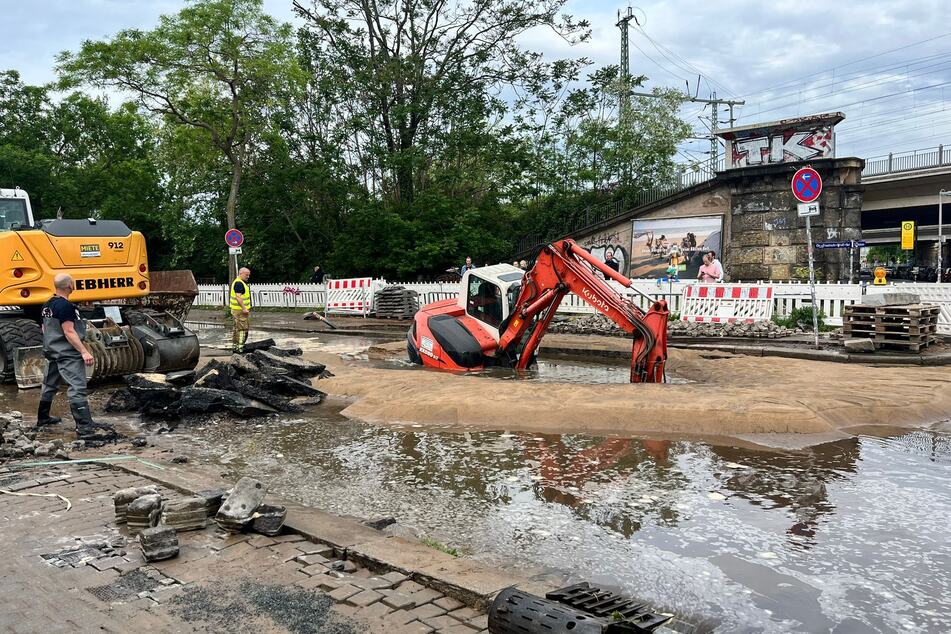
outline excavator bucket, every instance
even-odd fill
[[[150,276],[150,294],[143,299],[143,306],[160,311],[167,312],[183,323],[198,293],[198,286],[191,270],[176,270],[174,271],[151,271]]]
[[[650,339],[639,337],[634,340],[632,352],[631,383],[665,383],[665,369],[667,357],[667,328],[669,312],[666,301],[661,300],[654,303],[641,320],[651,335]]]
[[[43,346],[29,346],[18,348],[14,351],[14,371],[17,384],[20,389],[28,389],[38,387],[42,384],[47,362],[43,353]]]

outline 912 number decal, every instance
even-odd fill
[[[112,242],[108,242],[108,246],[110,249],[117,250],[123,250],[124,248],[124,242],[120,241],[110,241]]]

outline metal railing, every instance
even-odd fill
[[[867,158],[862,174],[865,177],[874,176],[946,166],[951,166],[951,147],[940,146],[884,155]]]

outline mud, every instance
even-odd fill
[[[667,373],[678,380],[677,384],[619,385],[506,381],[498,377],[457,375],[420,369],[412,372],[329,361],[330,357],[316,351],[309,356],[327,359],[338,376],[321,382],[321,389],[348,404],[343,415],[374,424],[402,424],[595,434],[689,434],[693,435],[816,434],[828,438],[850,435],[849,427],[886,425],[904,427],[927,427],[951,418],[951,373],[948,369],[904,366],[887,368],[671,349]],[[376,345],[369,351],[372,358],[393,358],[400,343]]]

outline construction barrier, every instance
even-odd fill
[[[773,312],[773,290],[771,286],[754,284],[690,284],[683,289],[680,321],[723,323],[742,321],[748,323],[756,321],[770,320]]]
[[[373,308],[373,279],[369,277],[363,278],[333,279],[326,282],[326,313],[369,315]]]

